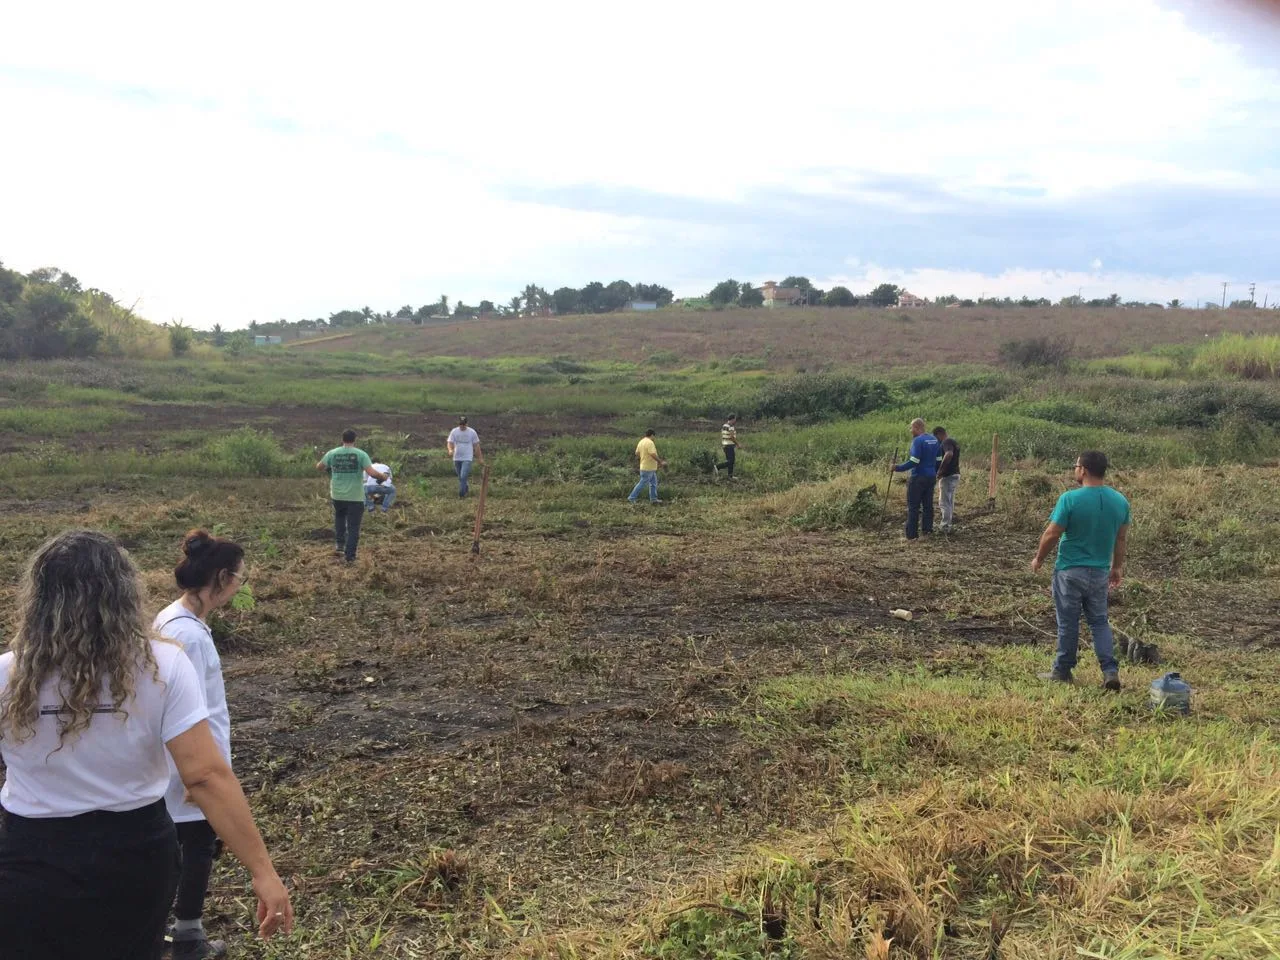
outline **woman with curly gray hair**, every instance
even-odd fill
[[[48,540],[32,557],[20,588],[17,631],[0,662],[0,751],[8,772],[0,797],[6,820],[0,839],[0,958],[153,960],[162,954],[164,922],[178,879],[178,841],[163,799],[169,784],[167,749],[191,797],[229,848],[250,870],[257,899],[260,936],[291,930],[293,915],[289,897],[262,842],[242,790],[210,732],[201,684],[181,647],[153,636],[144,615],[141,579],[127,553],[108,535],[74,530]]]

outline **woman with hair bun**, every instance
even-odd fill
[[[243,548],[228,539],[216,537],[203,530],[191,530],[182,543],[183,557],[173,572],[182,596],[158,614],[152,627],[162,636],[181,644],[196,671],[208,712],[209,729],[223,758],[230,766],[230,723],[220,659],[207,621],[208,614],[230,602],[245,581]],[[173,910],[175,921],[170,931],[174,959],[225,957],[227,945],[221,940],[210,941],[204,931],[202,917],[218,839],[201,809],[190,801],[178,770],[170,763],[171,782],[165,798],[168,811],[175,823],[181,851],[181,870]]]
[[[189,795],[253,878],[260,936],[292,929],[293,915],[289,897],[269,857],[240,786],[210,730],[207,708],[194,667],[178,646],[156,637],[146,621],[141,577],[126,551],[104,533],[71,530],[47,541],[32,555],[17,596],[17,627],[8,651],[0,657],[0,751],[7,771],[0,799],[6,813],[0,839],[0,957],[48,960],[156,960],[162,955],[165,920],[178,882],[180,848],[164,799],[171,781],[166,755],[171,757]]]

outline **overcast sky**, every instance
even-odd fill
[[[318,317],[346,307],[398,308],[439,298],[505,301],[531,281],[549,288],[616,279],[663,283],[682,295],[698,295],[726,276],[758,283],[796,273],[859,290],[894,281],[920,295],[1105,296],[1165,300],[1231,297],[1280,295],[1280,86],[1274,25],[1237,7],[1183,0],[923,0],[919,2],[588,2],[191,4],[46,0],[7,7],[0,50],[0,260],[15,270],[54,264],[130,303],[151,320],[235,327],[256,319]]]

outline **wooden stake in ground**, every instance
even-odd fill
[[[888,505],[891,491],[892,481],[895,473],[894,468],[897,464],[898,448],[896,445],[895,447],[891,464],[889,477],[887,482],[884,506],[882,512],[887,515]]]
[[[988,495],[988,503],[989,507],[994,507],[997,486],[998,464],[998,434],[993,434],[990,467]]]
[[[480,537],[485,507],[489,477],[489,467],[487,463],[482,466],[481,488],[477,504],[476,516],[473,534],[473,541],[471,549],[471,554],[480,554]]]

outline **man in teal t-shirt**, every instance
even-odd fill
[[[1122,581],[1131,513],[1127,498],[1104,483],[1109,460],[1102,452],[1088,451],[1078,456],[1074,468],[1078,488],[1060,495],[1030,566],[1038,572],[1055,542],[1059,548],[1053,576],[1053,588],[1058,630],[1057,652],[1050,672],[1041,676],[1047,680],[1070,683],[1077,660],[1080,618],[1083,613],[1092,634],[1095,653],[1103,674],[1103,688],[1119,691],[1118,664],[1114,656],[1112,632],[1108,620],[1108,593]]]
[[[356,434],[354,430],[347,430],[342,435],[343,445],[327,452],[316,465],[317,470],[328,471],[330,478],[330,491],[334,509],[335,555],[343,555],[349,564],[355,561],[365,501],[363,479],[366,474],[380,482],[387,480],[387,475],[375,469],[368,454],[355,446]]]

